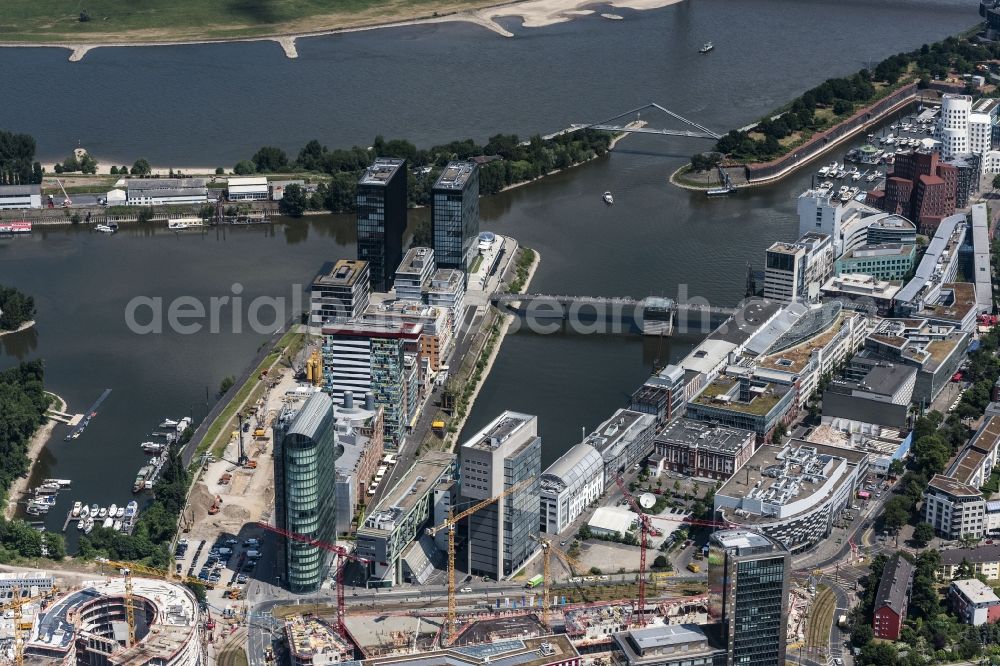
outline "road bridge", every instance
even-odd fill
[[[560,329],[567,332],[611,334],[635,334],[669,336],[675,333],[709,333],[736,313],[736,308],[710,306],[706,304],[676,303],[673,299],[660,297],[643,298],[537,294],[495,293],[490,298],[492,304],[518,316],[531,332],[552,333],[553,322],[558,322]]]

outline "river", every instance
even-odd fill
[[[421,26],[299,41],[299,60],[287,60],[273,43],[96,50],[79,63],[67,63],[65,50],[0,48],[0,87],[21,90],[17,103],[0,106],[0,127],[36,135],[42,159],[60,157],[79,141],[97,155],[128,163],[141,154],[158,164],[231,164],[267,142],[293,150],[314,136],[330,146],[369,142],[376,133],[407,137],[421,145],[463,136],[552,131],[573,122],[596,121],[652,100],[718,131],[743,125],[825,78],[857,70],[864,64],[968,28],[977,20],[975,8],[959,0],[861,0],[826,4],[810,0],[690,0],[642,14],[617,10],[626,20],[609,21],[593,16],[541,29],[520,29],[513,20],[504,24],[518,34],[510,40],[470,25]],[[207,298],[231,294],[238,282],[246,303],[256,295],[287,296],[326,260],[355,255],[353,221],[347,216],[322,216],[272,226],[176,234],[161,228],[126,228],[112,238],[71,227],[39,230],[30,238],[0,240],[0,280],[36,296],[38,329],[0,339],[5,366],[19,358],[45,357],[47,385],[81,412],[107,387],[114,391],[80,440],[51,442],[42,459],[42,475],[74,479],[48,521],[55,528],[74,499],[105,504],[127,501],[132,480],[144,457],[136,446],[162,418],[202,413],[223,376],[239,374],[266,336],[247,333],[136,335],[125,326],[124,309],[134,296]],[[807,174],[724,201],[667,186],[668,174],[706,142],[634,135],[607,158],[482,201],[483,227],[516,237],[543,257],[531,289],[551,293],[676,296],[680,284],[715,303],[730,305],[743,296],[746,261],[759,266],[771,241],[795,239],[794,198],[808,182]],[[678,360],[694,340],[646,341],[636,338],[517,335],[508,337],[466,426],[474,430],[507,407],[538,414],[546,465],[617,408],[647,375],[655,359]],[[614,191],[616,204],[608,208],[599,199],[604,190]],[[716,52],[704,57],[696,49],[711,38]]]

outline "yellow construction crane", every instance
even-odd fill
[[[148,577],[171,581],[175,579],[181,582],[193,582],[205,585],[205,581],[184,575],[172,576],[169,571],[157,569],[138,564],[106,560],[101,560],[101,563],[116,567],[124,577],[125,595],[126,620],[128,627],[128,646],[136,645],[136,632],[135,613],[133,601],[133,594],[132,573],[135,572]]]
[[[448,613],[447,626],[449,643],[454,640],[457,628],[456,611],[455,566],[455,531],[458,521],[475,513],[512,494],[529,486],[535,481],[535,477],[530,477],[506,489],[501,493],[493,497],[481,501],[455,515],[454,508],[450,506],[448,518],[442,524],[426,529],[428,535],[434,536],[442,530],[447,529],[448,533]]]
[[[543,536],[535,537],[531,537],[538,541],[543,553],[543,615],[542,620],[544,625],[551,629],[552,625],[550,603],[550,587],[552,582],[550,565],[551,555],[554,555],[566,565],[571,574],[575,576],[575,568],[583,566],[576,560],[556,547],[551,540]]]
[[[16,666],[23,666],[24,643],[21,626],[22,614],[22,606],[36,600],[42,599],[45,595],[37,595],[33,597],[23,598],[19,587],[15,587],[12,591],[12,596],[11,600],[0,607],[13,609],[14,649],[14,662]]]

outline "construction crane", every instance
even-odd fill
[[[176,580],[185,583],[195,583],[211,588],[211,584],[203,580],[184,575],[172,575],[169,571],[157,569],[138,564],[107,560],[100,560],[100,564],[106,564],[119,569],[124,578],[125,590],[125,598],[126,620],[128,628],[128,646],[136,644],[136,633],[135,610],[133,599],[134,590],[132,580],[133,572],[152,578],[162,579],[167,581]]]
[[[21,629],[22,611],[22,606],[33,601],[41,599],[45,595],[38,595],[26,598],[22,597],[20,587],[15,587],[12,591],[12,599],[1,607],[13,609],[14,649],[14,662],[16,666],[23,666],[24,642]]]
[[[531,537],[538,541],[543,553],[543,624],[551,630],[552,626],[550,604],[550,588],[552,580],[550,575],[551,569],[550,565],[551,555],[554,555],[566,565],[571,574],[575,574],[575,567],[583,567],[579,562],[556,547],[550,539],[542,536],[536,537]]]
[[[638,585],[638,595],[637,620],[631,623],[640,627],[644,627],[646,623],[645,616],[645,600],[646,554],[648,535],[654,532],[649,515],[643,512],[638,503],[628,490],[622,477],[619,474],[616,478],[616,482],[632,509],[638,516],[640,530],[640,561]]]
[[[61,180],[57,178],[53,178],[57,183],[62,191],[64,196],[63,207],[67,207],[71,205],[72,201],[66,191]]]
[[[367,565],[371,560],[354,554],[343,547],[329,543],[304,535],[291,532],[263,522],[258,522],[257,526],[290,539],[318,547],[333,553],[338,556],[338,563],[335,572],[337,608],[337,626],[339,634],[346,640],[350,640],[345,620],[345,613],[344,572],[347,559]]]
[[[464,510],[458,514],[454,514],[454,507],[449,507],[449,516],[442,524],[426,529],[427,534],[433,537],[442,530],[448,530],[448,616],[447,623],[449,643],[455,639],[457,626],[456,613],[455,558],[455,532],[458,521],[473,514],[514,493],[528,487],[535,482],[536,477],[530,477],[506,489],[498,495],[481,501]]]

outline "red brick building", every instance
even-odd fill
[[[873,618],[874,637],[894,641],[898,639],[905,619],[911,582],[913,574],[913,564],[897,555],[893,559],[886,563],[875,599]]]
[[[887,179],[883,193],[869,192],[866,202],[885,211],[905,216],[916,223],[921,234],[933,234],[941,220],[955,212],[958,182],[958,172],[955,166],[939,163],[938,153],[908,152],[896,155],[892,171]]]

